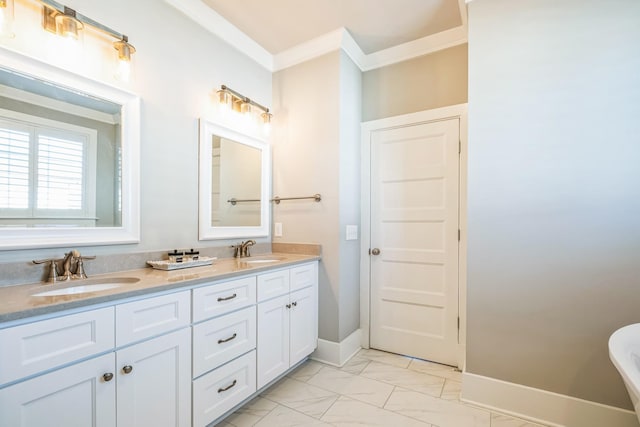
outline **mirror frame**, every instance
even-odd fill
[[[199,147],[199,240],[210,240],[269,236],[270,228],[270,204],[269,200],[270,188],[271,162],[270,147],[266,141],[236,131],[214,122],[200,118]],[[211,208],[212,178],[212,134],[225,138],[259,149],[261,153],[261,179],[260,204],[261,218],[259,226],[234,226],[216,227],[212,226]]]
[[[6,228],[0,227],[0,250],[103,245],[139,243],[140,239],[139,167],[140,163],[140,99],[137,95],[44,62],[0,45],[0,63],[3,68],[77,92],[82,92],[121,105],[121,147],[122,179],[121,198],[122,210],[121,227],[34,228],[26,227]]]

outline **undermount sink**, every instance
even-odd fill
[[[625,326],[619,329],[612,334],[609,340],[609,354],[611,360],[621,376],[628,392],[638,419],[640,422],[640,323]]]
[[[127,284],[137,283],[141,279],[126,277],[124,278],[115,278],[93,279],[83,280],[79,285],[63,288],[58,288],[47,291],[34,294],[31,296],[38,297],[46,297],[55,296],[74,295],[102,291],[117,288]]]
[[[242,261],[251,264],[255,264],[270,263],[282,261],[286,258],[283,257],[266,257],[262,258],[255,258],[245,259]]]

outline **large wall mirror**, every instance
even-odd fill
[[[270,150],[264,141],[248,136],[215,123],[201,119],[200,124],[199,212],[199,240],[268,236],[269,231]]]
[[[139,127],[140,101],[136,95],[72,73],[4,48],[0,48],[0,250],[65,246],[131,243],[139,242]]]

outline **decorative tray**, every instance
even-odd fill
[[[171,262],[168,260],[150,261],[146,262],[155,269],[164,270],[172,270],[181,269],[200,266],[211,265],[218,257],[206,257],[202,256],[197,260],[192,261],[176,262]]]

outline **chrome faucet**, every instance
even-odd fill
[[[236,245],[232,245],[231,248],[233,248],[234,252],[233,253],[234,258],[241,258],[248,257],[250,256],[250,252],[249,248],[257,243],[256,242],[255,240],[249,240],[247,241],[243,241],[240,243]]]
[[[66,253],[64,259],[53,259],[33,260],[32,262],[35,264],[49,263],[48,283],[53,283],[75,279],[86,279],[87,277],[84,269],[83,262],[84,259],[95,259],[95,256],[82,256],[78,250],[72,250]],[[61,263],[63,272],[60,275],[58,268],[58,263]]]

